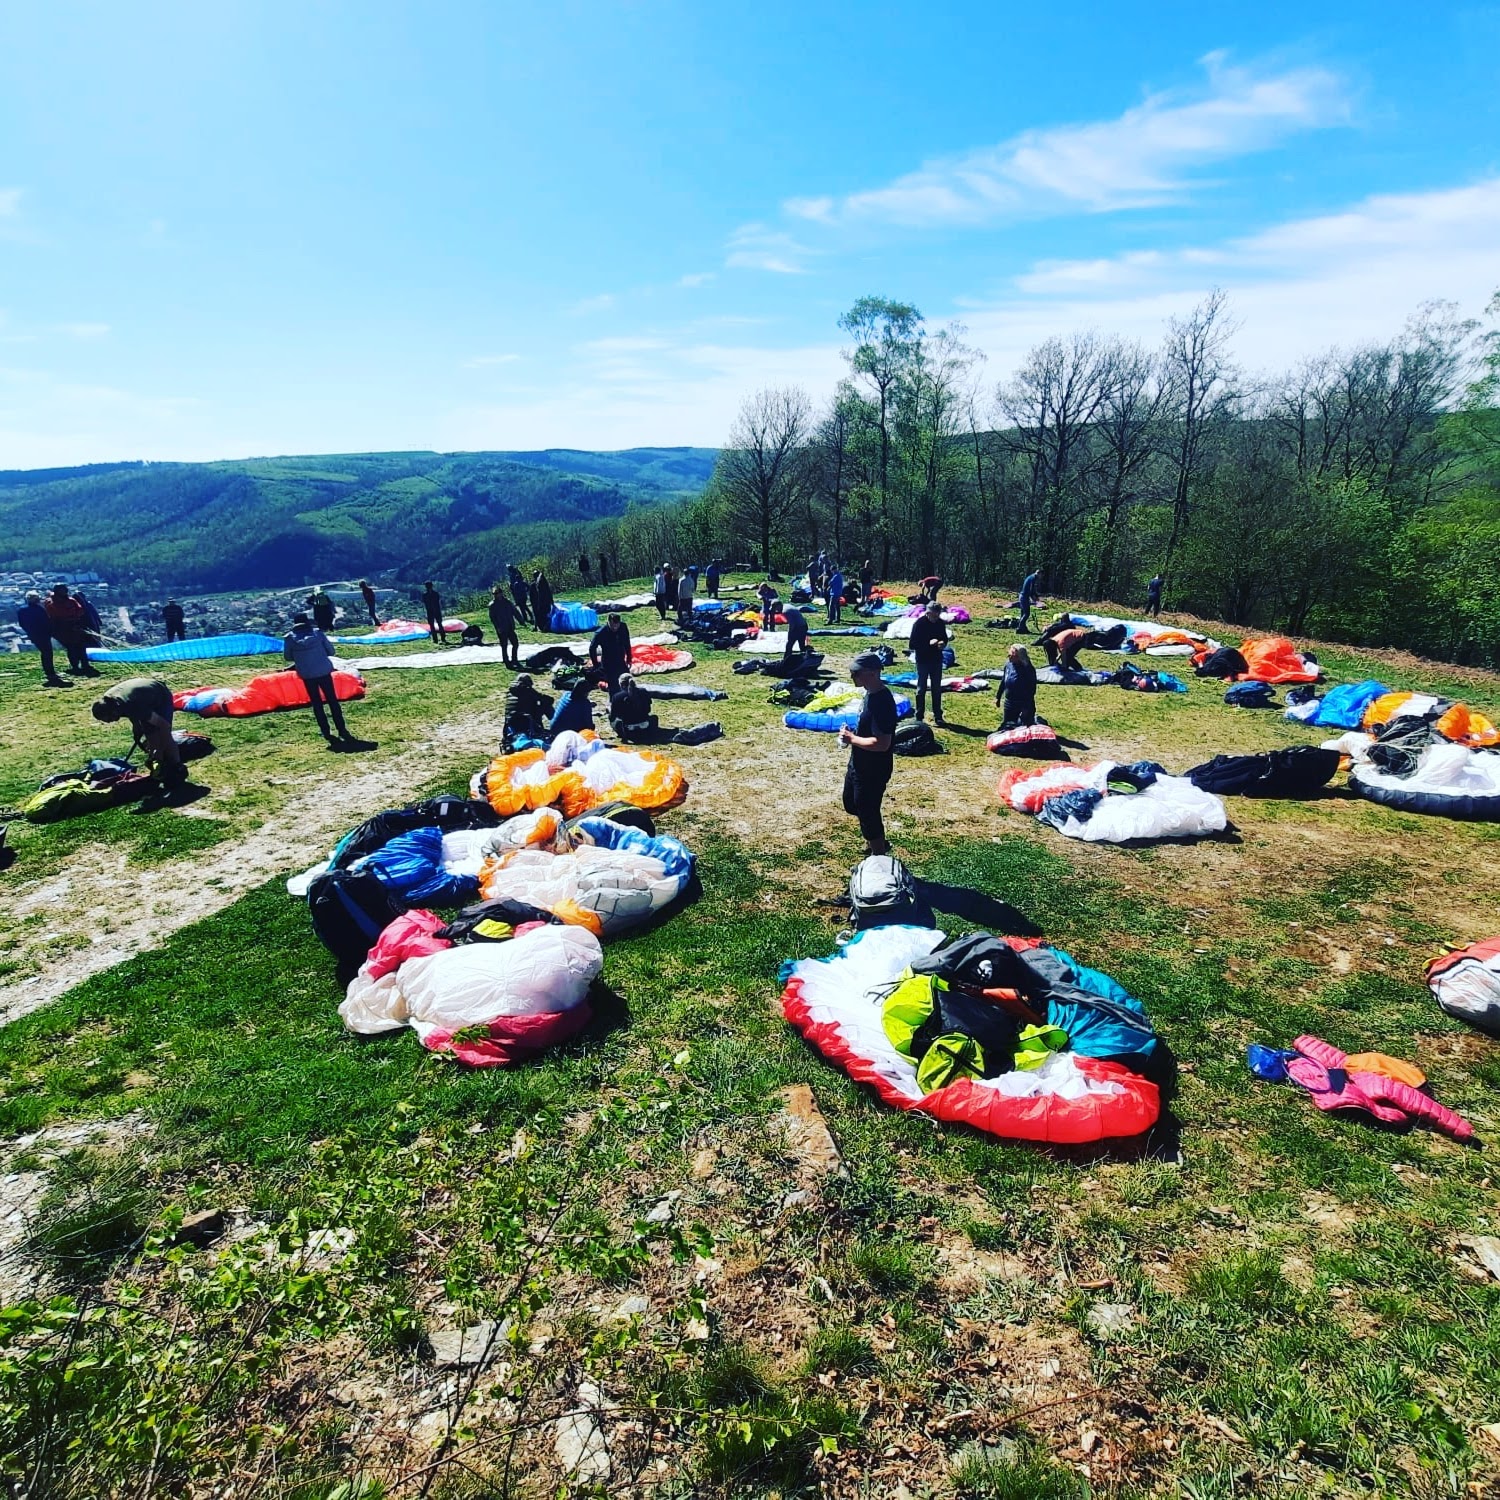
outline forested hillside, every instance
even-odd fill
[[[1147,579],[1164,573],[1168,609],[1363,644],[1393,644],[1463,663],[1500,664],[1500,416],[1500,346],[1492,303],[1489,331],[1447,306],[1422,307],[1384,343],[1332,351],[1285,371],[1245,372],[1232,358],[1233,308],[1217,293],[1186,317],[1169,323],[1157,348],[1083,331],[1046,339],[1013,371],[987,371],[958,326],[932,331],[911,305],[865,297],[842,319],[849,375],[820,401],[796,387],[749,394],[704,497],[675,511],[647,511],[601,527],[624,572],[646,573],[661,557],[752,556],[794,567],[821,546],[855,566],[868,556],[880,576],[914,578],[935,571],[952,580],[1017,587],[1027,571],[1040,569],[1044,594],[1143,601]]]
[[[0,568],[95,570],[108,578],[192,589],[280,586],[395,568],[409,578],[431,568],[448,582],[478,585],[492,563],[545,550],[562,535],[557,526],[590,522],[699,491],[713,468],[713,450],[683,448],[604,453],[572,452],[441,454],[427,452],[274,458],[203,464],[129,464],[31,472],[0,472]]]

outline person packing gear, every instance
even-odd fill
[[[311,611],[313,623],[318,630],[325,631],[333,630],[336,612],[334,603],[321,584],[308,597],[308,603]]]
[[[169,598],[162,611],[162,621],[165,628],[167,642],[186,640],[184,609],[175,598]]]
[[[171,690],[160,678],[130,678],[112,686],[91,707],[92,716],[101,723],[116,723],[123,719],[130,723],[135,743],[145,751],[149,767],[164,790],[173,791],[183,786],[186,779],[180,752],[172,731],[174,707]]]
[[[788,666],[792,663],[794,654],[799,658],[809,651],[809,633],[805,615],[797,607],[789,605],[783,610],[787,625],[786,632],[787,637],[783,660],[783,665]]]
[[[521,674],[513,680],[506,694],[503,746],[508,753],[523,747],[519,742],[524,739],[538,745],[544,745],[548,742],[547,723],[553,711],[554,701],[552,697],[537,691],[529,674]]]
[[[421,599],[426,611],[427,626],[431,640],[438,644],[446,644],[446,633],[443,627],[443,603],[433,581],[425,582]]]
[[[371,625],[378,628],[380,624],[377,612],[377,603],[375,591],[367,579],[359,579],[358,585]]]
[[[1001,730],[1006,730],[1033,725],[1037,722],[1036,709],[1036,672],[1027,650],[1018,643],[1010,648],[1003,681],[996,698],[1002,712]]]
[[[489,616],[501,649],[503,662],[514,669],[519,667],[519,643],[516,629],[517,611],[511,599],[507,597],[501,585],[497,583],[493,588],[488,608]]]
[[[88,629],[88,618],[83,605],[77,599],[70,597],[66,584],[57,583],[44,605],[53,638],[63,647],[69,662],[68,671],[74,675],[91,676],[103,675],[88,661],[86,636]]]
[[[593,728],[593,705],[589,696],[593,685],[584,679],[562,693],[548,726],[547,732],[549,740],[566,731],[572,730],[580,733]]]
[[[609,716],[612,729],[621,742],[631,743],[651,739],[659,729],[658,717],[651,711],[651,695],[637,683],[634,677],[627,672],[621,676],[610,697]]]
[[[333,679],[333,647],[321,629],[314,625],[305,612],[293,616],[293,630],[284,637],[283,656],[293,667],[307,692],[319,730],[331,750],[342,750],[353,742],[344,722]],[[335,733],[330,730],[324,702],[331,713]]]
[[[631,642],[629,632],[619,613],[613,612],[607,616],[606,624],[592,636],[589,648],[589,662],[599,678],[612,693],[622,675],[628,673],[631,660]]]
[[[933,709],[933,722],[940,726],[945,724],[942,712],[943,649],[951,639],[949,632],[941,617],[943,607],[934,599],[928,602],[922,615],[914,622],[910,642],[917,673],[916,716],[918,721],[924,720],[926,695],[930,687]]]
[[[74,684],[58,675],[55,665],[50,621],[38,591],[27,591],[23,605],[16,613],[16,622],[37,650],[41,660],[44,684],[52,687],[71,688]]]
[[[838,731],[840,742],[851,748],[842,792],[845,812],[857,818],[866,843],[866,854],[885,854],[889,849],[881,812],[882,801],[893,770],[892,742],[898,719],[897,706],[889,688],[881,681],[882,660],[873,650],[856,654],[850,666],[851,681],[865,693],[864,704],[854,730],[843,725]]]

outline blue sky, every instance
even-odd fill
[[[840,373],[838,315],[865,292],[915,301],[933,325],[960,320],[992,390],[1041,337],[1089,326],[1155,342],[1168,318],[1218,284],[1229,290],[1239,357],[1251,369],[1276,369],[1327,346],[1391,336],[1423,301],[1448,298],[1478,316],[1500,279],[1500,6],[1258,4],[1228,16],[1197,4],[783,3],[736,7],[672,0],[531,4],[476,0],[215,0],[57,1],[9,8],[0,20],[0,469],[139,457],[188,459],[371,449],[718,444],[743,397],[759,385],[800,383],[822,400]]]

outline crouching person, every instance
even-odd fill
[[[554,701],[552,697],[537,691],[529,674],[521,674],[513,680],[506,694],[503,744],[507,752],[533,745],[545,745],[548,741],[547,725],[553,711]]]
[[[98,722],[109,724],[125,720],[130,723],[136,743],[144,749],[150,770],[164,791],[176,791],[186,783],[186,773],[172,729],[174,706],[171,691],[166,682],[158,678],[131,678],[116,684],[92,705],[92,715]]]
[[[655,735],[659,727],[658,717],[651,711],[651,695],[640,686],[631,674],[625,673],[619,679],[618,685],[610,697],[609,715],[611,726],[617,738],[626,743],[647,741]]]

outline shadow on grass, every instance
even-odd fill
[[[917,879],[916,884],[919,897],[937,911],[1010,935],[1025,936],[1041,936],[1044,929],[1017,908],[977,888]]]

